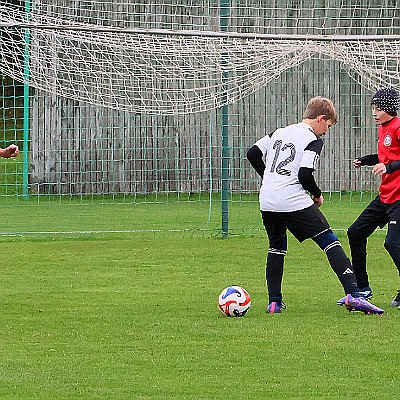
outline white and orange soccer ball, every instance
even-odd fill
[[[218,306],[222,313],[229,317],[241,317],[245,315],[249,309],[251,305],[251,301],[249,293],[243,288],[239,286],[229,286],[223,290],[219,296],[218,301]]]

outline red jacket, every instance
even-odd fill
[[[400,117],[396,117],[389,122],[379,126],[378,131],[378,161],[386,165],[400,160]],[[391,204],[400,199],[400,170],[397,170],[392,173],[386,173],[382,175],[382,182],[380,186],[380,197],[381,201],[387,204]]]

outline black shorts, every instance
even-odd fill
[[[296,238],[300,242],[313,237],[330,228],[329,224],[325,217],[316,205],[311,206],[302,210],[287,212],[283,212],[261,211],[263,223],[269,238],[280,237],[286,233],[286,229],[290,231]]]

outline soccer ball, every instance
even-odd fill
[[[243,288],[239,286],[231,286],[224,289],[219,296],[218,302],[218,306],[222,313],[229,317],[231,316],[236,317],[241,317],[245,315],[249,309],[251,305],[251,301],[249,293]]]

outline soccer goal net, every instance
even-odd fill
[[[317,178],[323,190],[330,193],[359,193],[376,191],[378,183],[367,170],[355,174],[351,167],[351,160],[360,154],[376,152],[376,128],[370,114],[370,96],[380,86],[400,87],[400,33],[398,0],[376,1],[287,0],[266,2],[261,0],[201,0],[197,1],[157,0],[70,1],[66,0],[6,0],[0,4],[0,73],[3,77],[3,119],[4,141],[18,140],[24,151],[24,159],[16,165],[16,196],[84,198],[98,196],[126,201],[155,197],[157,201],[166,198],[211,200],[220,196],[229,201],[250,199],[256,201],[259,182],[245,158],[246,151],[260,137],[287,123],[297,122],[309,98],[318,95],[330,97],[339,108],[339,122],[327,139]],[[10,81],[16,89],[10,90],[5,83]]]
[[[382,7],[380,2],[370,1],[361,6],[346,2],[306,1],[276,2],[276,7],[266,7],[263,1],[232,1],[228,0],[188,2],[162,1],[120,1],[78,2],[76,7],[69,7],[65,1],[32,1],[28,10],[5,5],[1,6],[1,71],[19,81],[49,93],[99,106],[137,113],[168,115],[202,112],[218,108],[225,104],[236,103],[254,93],[287,70],[297,66],[312,58],[326,58],[340,62],[352,76],[368,88],[391,84],[396,87],[399,83],[399,42],[398,5]]]

